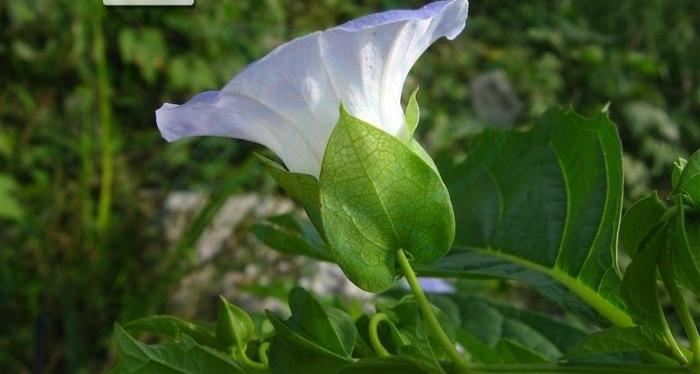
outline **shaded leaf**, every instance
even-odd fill
[[[558,360],[580,340],[587,335],[587,331],[570,325],[551,316],[546,314],[522,310],[512,307],[491,302],[477,297],[464,295],[453,295],[452,298],[459,307],[462,323],[459,329],[465,334],[458,334],[460,343],[465,346],[478,362],[491,363],[542,362],[542,358],[551,361]],[[526,360],[528,361],[515,361],[516,359]],[[529,353],[523,352],[525,348]],[[505,360],[508,356],[511,360]]]
[[[268,246],[281,252],[297,255],[302,255],[323,261],[333,261],[332,255],[315,228],[307,221],[301,219],[292,214],[285,214],[273,217],[253,225],[251,229],[258,239]]]
[[[133,332],[146,332],[166,336],[173,339],[179,340],[183,335],[187,335],[196,341],[197,343],[211,347],[218,347],[212,327],[187,321],[176,317],[167,315],[154,315],[129,322],[123,327],[127,330]]]
[[[625,250],[633,258],[639,251],[642,241],[651,230],[659,221],[666,210],[664,203],[660,199],[657,192],[653,193],[639,200],[633,204],[625,214],[622,220],[620,234],[620,239]]]
[[[413,362],[404,358],[392,356],[393,357],[381,358],[369,358],[361,359],[340,369],[337,373],[340,374],[427,374],[427,372],[421,369]]]
[[[341,367],[352,361],[351,355],[355,344],[357,332],[351,319],[343,312],[333,309],[325,309],[307,292],[300,288],[295,288],[290,293],[289,303],[292,314],[286,322],[268,311],[268,317],[275,329],[275,334],[270,347],[270,367],[273,373],[328,373]]]
[[[664,351],[667,347],[660,343],[658,339],[651,338],[639,327],[613,327],[588,335],[566,354],[567,358],[571,358],[603,354],[622,352]]]
[[[149,345],[140,342],[134,339],[118,325],[115,325],[115,340],[118,352],[118,362],[111,372],[117,374],[125,373],[164,374],[200,374],[223,373],[234,373],[247,374],[239,364],[219,352],[207,347],[198,344],[185,334],[181,342]]]
[[[664,248],[668,226],[664,224],[656,228],[645,241],[641,250],[626,269],[622,282],[621,293],[629,307],[629,312],[636,323],[642,327],[641,332],[647,335],[650,340],[670,343],[672,338],[660,300],[657,279],[657,266],[659,253]],[[667,349],[665,353],[670,353]]]
[[[288,194],[302,205],[312,223],[319,233],[323,234],[323,226],[321,222],[320,209],[319,186],[318,181],[314,176],[306,174],[290,172],[277,163],[261,155],[256,153],[256,155],[264,164],[267,171],[273,178]]]
[[[674,276],[678,283],[700,297],[700,212],[684,208],[682,199],[679,199],[678,212],[673,223],[669,229],[666,254],[670,259],[671,266]]]

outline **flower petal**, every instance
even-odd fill
[[[252,141],[265,145],[278,155],[290,171],[318,176],[326,144],[339,116],[339,107],[342,102],[350,114],[392,134],[402,136],[406,134],[400,100],[403,84],[410,68],[430,44],[442,36],[453,38],[464,28],[468,5],[467,0],[453,0],[432,3],[418,10],[403,10],[383,12],[360,18],[337,27],[298,38],[279,47],[260,60],[252,64],[235,77],[220,91],[204,92],[182,105],[164,104],[156,113],[158,125],[164,137],[170,141],[189,136],[211,135],[226,136]]]

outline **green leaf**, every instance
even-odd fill
[[[693,292],[696,296],[700,297],[700,211],[695,211],[684,208],[682,199],[679,199],[678,212],[673,223],[669,229],[667,249],[664,255],[668,255],[675,279],[682,286]]]
[[[289,172],[277,163],[261,155],[256,153],[256,155],[264,164],[267,171],[280,186],[293,198],[301,204],[316,229],[323,235],[323,226],[321,222],[319,190],[319,184],[317,179],[311,175],[301,173]]]
[[[115,374],[127,373],[132,374],[142,373],[147,374],[181,374],[246,373],[239,364],[219,352],[207,347],[200,345],[184,334],[181,342],[149,345],[140,342],[131,337],[128,333],[117,324],[114,330],[118,356],[118,362],[111,372]]]
[[[454,236],[454,217],[448,193],[438,173],[398,139],[350,115],[341,108],[341,115],[327,145],[320,176],[321,214],[327,239],[337,262],[351,281],[363,289],[374,292],[386,290],[392,285],[396,276],[395,253],[400,247],[410,254],[413,263],[424,264],[437,260],[449,250]]]
[[[165,315],[154,315],[129,322],[123,327],[127,330],[133,332],[146,332],[166,336],[173,339],[180,340],[183,334],[190,337],[200,344],[211,347],[218,347],[212,327],[183,320],[173,316]]]
[[[409,136],[412,136],[420,120],[420,110],[419,106],[417,102],[418,87],[412,93],[410,97],[406,108],[405,115],[405,122],[407,131]]]
[[[684,194],[690,199],[692,204],[696,207],[700,207],[700,150],[697,150],[694,154],[690,156],[679,177],[678,176],[677,184],[674,189],[674,192]]]
[[[499,341],[495,348],[498,355],[504,363],[541,363],[548,362],[547,358],[530,348],[529,346],[510,339],[504,339]]]
[[[304,255],[319,260],[332,262],[333,258],[327,246],[314,227],[308,221],[300,219],[295,214],[282,214],[268,219],[253,225],[251,229],[258,239],[268,246],[281,252],[297,255]]]
[[[660,343],[658,339],[651,338],[639,327],[612,327],[592,334],[583,338],[579,343],[566,354],[566,358],[571,358],[622,352],[657,352],[666,350],[666,346]]]
[[[334,371],[352,362],[351,357],[341,356],[326,349],[321,345],[308,339],[299,332],[291,328],[287,323],[269,312],[268,317],[275,329],[275,335],[271,342],[269,354],[270,369],[273,374],[279,373],[282,374],[322,374]]]
[[[413,295],[407,295],[390,309],[382,310],[390,317],[401,334],[402,339],[404,343],[399,345],[397,351],[399,355],[407,358],[415,363],[419,367],[429,373],[444,373],[444,372],[438,360],[447,358],[438,344],[430,334]],[[456,326],[442,310],[431,304],[440,324],[450,339],[454,342],[456,339],[455,334]]]
[[[542,362],[543,358],[548,361],[557,361],[581,339],[586,336],[588,332],[580,328],[572,326],[549,315],[519,309],[491,302],[477,297],[465,295],[454,295],[450,297],[458,305],[462,323],[458,335],[459,341],[472,355],[474,360],[483,363],[497,363]],[[525,346],[528,352],[523,352]],[[512,360],[505,360],[508,356]]]
[[[642,327],[641,332],[645,333],[649,339],[669,343],[673,341],[659,297],[657,278],[657,266],[659,253],[664,248],[668,226],[663,224],[654,229],[637,255],[626,269],[622,282],[621,293],[629,307],[629,312],[636,323]],[[663,353],[672,353],[668,351]]]
[[[352,320],[343,312],[337,309],[331,308],[325,308],[308,292],[302,288],[296,287],[290,291],[289,299],[289,303],[292,315],[287,321],[290,325],[294,326],[297,331],[301,331],[313,341],[317,342],[327,349],[337,354],[345,356],[351,356],[357,333]]]
[[[270,366],[273,373],[328,373],[341,367],[352,361],[351,355],[354,347],[357,334],[354,324],[347,314],[336,309],[324,308],[306,291],[300,288],[294,288],[290,293],[289,302],[292,314],[285,322],[268,311],[268,316],[275,329],[275,334],[270,347]]]
[[[251,318],[246,312],[234,305],[227,302],[225,298],[219,295],[220,304],[216,327],[216,336],[217,340],[222,347],[229,349],[235,347],[245,348],[248,341],[251,340],[255,332],[255,326]]]
[[[336,374],[427,374],[427,372],[423,370],[410,360],[401,357],[391,356],[392,357],[380,358],[367,358],[361,359],[340,369]]]
[[[625,214],[622,220],[620,232],[620,239],[625,250],[632,257],[636,256],[640,248],[640,244],[649,232],[659,221],[667,209],[664,204],[660,199],[657,192],[653,193],[639,200],[633,204]]]
[[[531,131],[487,131],[477,138],[466,160],[445,173],[446,182],[450,189],[458,227],[455,241],[458,247],[435,265],[420,268],[418,272],[425,275],[466,277],[487,275],[512,278],[524,281],[557,303],[601,325],[631,326],[632,322],[619,295],[620,278],[616,260],[623,188],[621,146],[615,126],[603,113],[588,119],[569,111],[553,109],[546,112]]]

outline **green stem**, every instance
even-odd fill
[[[466,373],[468,366],[466,361],[457,351],[454,344],[450,340],[437,319],[429,303],[403,250],[399,249],[397,252],[397,257],[398,263],[415,297],[418,306],[429,329],[437,341],[454,364],[459,368],[461,373]]]
[[[388,321],[388,316],[384,313],[377,313],[370,319],[369,324],[369,334],[370,342],[373,348],[379,357],[387,357],[391,355],[383,345],[378,335],[378,327],[380,322],[384,321]]]
[[[256,362],[247,357],[247,356],[243,347],[239,346],[235,349],[237,349],[237,353],[234,357],[242,361],[245,365],[258,370],[266,370],[268,367],[265,363]]]
[[[262,363],[267,367],[269,367],[268,350],[269,352],[270,342],[266,341],[266,342],[261,343],[258,350],[258,354]]]
[[[696,374],[700,374],[700,334],[695,324],[686,302],[679,289],[674,279],[670,262],[666,254],[662,253],[659,259],[659,266],[661,277],[673,304],[682,325],[688,338],[693,356],[691,364],[692,368],[692,373]]]

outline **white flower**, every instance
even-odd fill
[[[400,99],[404,82],[411,67],[428,46],[440,37],[455,38],[464,28],[468,10],[468,0],[452,0],[431,3],[418,10],[398,10],[372,14],[330,29],[298,38],[280,46],[263,58],[247,67],[219,91],[203,92],[182,105],[166,104],[156,111],[157,124],[164,138],[171,142],[184,137],[209,135],[230,137],[252,141],[266,146],[278,155],[290,171],[309,174],[318,177],[326,144],[339,117],[339,107],[341,103],[350,114],[395,136],[401,137],[407,135]]]

